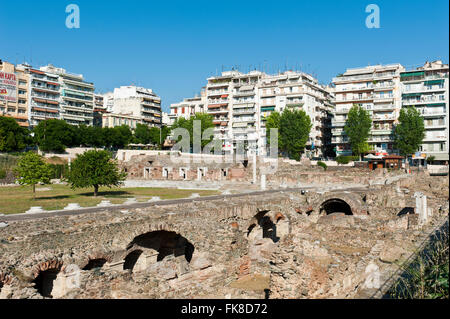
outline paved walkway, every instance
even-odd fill
[[[291,192],[305,190],[318,190],[318,188],[309,186],[310,187],[294,188],[288,188],[267,190],[263,191],[245,192],[237,194],[205,196],[193,198],[186,198],[170,200],[163,200],[151,202],[146,202],[130,204],[123,204],[104,207],[90,207],[73,210],[59,210],[37,213],[9,214],[11,215],[0,216],[0,221],[10,222],[36,219],[60,216],[71,216],[89,213],[95,213],[107,210],[110,211],[118,211],[128,209],[143,208],[155,206],[163,206],[195,202],[204,201],[208,201],[232,198],[242,197],[250,195],[255,195],[270,194],[280,192]],[[331,189],[326,191],[333,192],[343,192],[341,191],[356,192],[367,191],[367,188],[343,188],[341,189]]]

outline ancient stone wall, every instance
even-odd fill
[[[420,180],[414,178],[400,179],[388,185],[379,185],[359,191],[345,192],[282,191],[264,195],[249,195],[222,200],[200,200],[196,202],[117,211],[109,211],[12,222],[0,230],[0,298],[210,298],[352,298],[373,287],[373,278],[383,279],[384,273],[413,251],[415,238],[427,229],[424,225],[420,225],[413,204],[413,193],[417,188],[429,197],[428,205],[433,209],[429,226],[448,215],[448,178],[420,176]]]

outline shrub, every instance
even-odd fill
[[[327,166],[324,162],[320,161],[319,162],[318,160],[317,165],[321,167],[326,171],[327,170]]]
[[[435,160],[435,156],[429,156],[430,157],[426,158],[426,161],[430,163],[431,163]]]
[[[7,176],[6,171],[5,169],[4,169],[0,169],[0,179],[2,179],[6,178],[6,174]]]
[[[359,158],[358,156],[340,156],[336,157],[336,162],[339,164],[347,164],[352,161],[356,161],[360,159]]]

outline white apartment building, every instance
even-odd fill
[[[426,134],[422,145],[419,150],[427,156],[434,156],[437,161],[449,161],[449,148],[448,144],[449,138],[449,64],[442,64],[442,60],[433,62],[426,62],[424,66],[419,68],[401,73],[402,103],[402,107],[412,106],[416,107],[421,113],[424,118]]]
[[[334,118],[332,122],[332,142],[335,146],[336,155],[351,155],[351,149],[348,139],[343,130],[350,108],[356,104],[368,110],[371,114],[373,124],[368,141],[372,148],[377,151],[385,151],[389,153],[395,153],[392,136],[394,124],[397,123],[399,114],[402,104],[401,96],[400,73],[404,71],[404,67],[400,64],[391,64],[389,65],[378,65],[359,68],[348,69],[345,73],[334,78],[333,82],[335,86],[335,105]]]
[[[49,119],[61,119],[61,112],[60,93],[61,85],[59,82],[59,76],[53,73],[43,71],[30,68],[29,70],[30,74],[29,89],[29,107],[30,105],[29,119],[30,125],[33,127],[39,124],[39,122]]]
[[[222,140],[223,154],[230,154],[235,153],[240,143],[249,154],[266,154],[267,150],[265,124],[267,118],[273,110],[282,112],[286,107],[305,110],[313,125],[307,145],[307,153],[312,156],[320,156],[324,154],[325,147],[330,147],[331,136],[330,127],[332,104],[332,95],[310,75],[300,72],[289,71],[279,75],[271,75],[258,71],[253,71],[246,74],[236,71],[227,71],[218,76],[208,78],[206,88],[205,95],[197,99],[195,105],[191,99],[186,99],[182,102],[171,105],[171,121],[180,116],[189,117],[197,112],[204,112],[213,116],[214,129],[216,138]],[[198,105],[207,105],[203,109]]]
[[[169,120],[168,121],[169,126],[173,124],[177,118],[182,117],[188,119],[193,116],[197,113],[206,113],[206,105],[207,101],[206,98],[206,94],[204,90],[202,90],[200,96],[196,96],[192,98],[186,98],[182,101],[178,103],[174,103],[170,105],[170,112],[168,115]]]
[[[60,108],[60,118],[73,125],[85,124],[86,125],[93,125],[94,93],[94,83],[84,81],[83,75],[68,73],[64,68],[57,68],[50,64],[39,69],[41,71],[47,74],[57,75],[59,80],[59,89],[60,96],[59,100]]]
[[[266,137],[266,122],[267,118],[273,111],[282,112],[287,108],[293,110],[303,110],[310,117],[312,126],[306,148],[306,154],[311,157],[329,156],[331,151],[331,133],[330,129],[331,121],[331,116],[333,109],[333,96],[326,86],[320,85],[316,79],[310,75],[302,72],[288,71],[278,75],[266,76],[261,82],[259,86],[259,108],[261,113],[260,120],[260,124],[261,148]]]
[[[145,125],[161,127],[161,99],[150,89],[134,86],[122,86],[119,88],[115,88],[113,95],[113,104],[112,109],[110,112],[116,115],[124,115],[140,119],[141,119]],[[112,100],[103,98],[105,99],[107,104]],[[110,107],[107,105],[108,112]]]

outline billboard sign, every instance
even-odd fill
[[[10,73],[0,72],[0,101],[17,102],[17,81],[16,76],[14,73]]]

